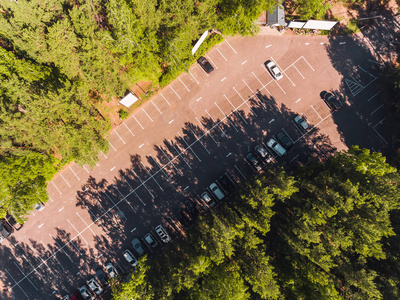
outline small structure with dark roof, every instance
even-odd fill
[[[274,12],[267,12],[267,25],[270,26],[286,26],[287,24],[285,21],[285,12],[283,7],[280,7],[279,5],[272,11]]]

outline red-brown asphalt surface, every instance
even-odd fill
[[[23,228],[1,244],[1,262],[0,275],[4,290],[3,299],[11,295],[16,299],[54,299],[70,292],[84,284],[94,273],[97,268],[110,260],[124,273],[129,269],[122,256],[123,249],[129,248],[133,237],[142,237],[162,222],[173,237],[178,233],[174,215],[185,200],[189,198],[200,203],[198,196],[217,178],[226,172],[236,183],[254,174],[243,157],[253,146],[284,130],[296,144],[286,156],[277,158],[278,163],[288,168],[307,163],[313,158],[322,158],[354,144],[380,151],[390,140],[383,132],[384,123],[378,91],[379,64],[357,36],[339,38],[280,35],[277,31],[264,28],[256,37],[230,37],[205,55],[216,69],[209,76],[197,65],[192,66],[189,73],[183,74],[138,109],[120,126],[109,133],[110,149],[108,153],[99,153],[99,164],[93,169],[72,164],[54,177],[48,188],[50,199],[43,211],[32,213]],[[337,91],[344,105],[340,110],[332,114],[321,99],[321,91]],[[304,136],[292,122],[296,114],[304,114],[310,124],[316,126]],[[274,60],[283,72],[283,79],[275,82],[262,64],[267,60]],[[151,256],[154,250],[146,247]]]

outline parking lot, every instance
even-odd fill
[[[390,138],[385,135],[385,118],[379,98],[378,80],[380,75],[380,64],[369,53],[361,54],[349,37],[339,41],[330,42],[328,37],[283,36],[267,30],[255,37],[232,37],[213,48],[206,56],[216,70],[208,75],[196,64],[134,112],[122,125],[111,131],[109,137],[110,149],[108,153],[99,153],[100,160],[94,169],[71,164],[54,177],[48,188],[50,199],[43,211],[32,213],[23,228],[1,244],[1,280],[5,289],[17,299],[56,299],[77,289],[93,276],[96,269],[111,261],[121,273],[128,272],[130,267],[121,254],[128,247],[133,252],[131,242],[134,237],[142,238],[151,231],[160,245],[154,249],[141,240],[149,256],[162,249],[163,243],[154,232],[154,227],[162,223],[172,237],[181,234],[183,227],[176,217],[188,198],[201,210],[206,208],[200,197],[210,184],[224,174],[236,185],[256,174],[244,156],[257,145],[283,131],[295,145],[282,158],[272,151],[277,165],[292,168],[310,163],[312,159],[322,159],[353,144],[380,151],[390,144]],[[322,91],[336,91],[343,105],[338,111],[332,112],[321,98]],[[263,64],[267,59],[275,62],[284,77],[278,81],[274,80]],[[311,127],[304,132],[292,121],[297,114],[303,116]],[[337,69],[332,53],[339,53],[349,64]]]

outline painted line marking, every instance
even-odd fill
[[[346,44],[346,42],[341,42],[338,44],[342,45]]]
[[[288,162],[290,163],[292,162],[299,157],[299,155],[296,155],[293,159]]]
[[[122,197],[123,201],[129,205],[134,212],[135,214],[136,212],[136,211],[128,201],[124,195],[119,191],[118,187],[114,184],[112,186],[115,188]]]
[[[207,59],[211,61],[212,65],[214,65],[217,70],[218,68],[211,58],[207,55],[206,54]]]
[[[40,242],[45,249],[50,253],[50,257],[46,259],[46,261],[50,259],[50,258],[54,258],[62,268],[64,271],[65,269],[60,262],[55,256],[55,254],[59,252],[59,250],[58,250],[55,252],[54,253],[50,251],[50,249],[42,242],[44,241],[40,241]],[[26,275],[29,276],[33,271]],[[64,247],[67,245],[62,246]]]
[[[199,162],[201,162],[201,159],[200,159],[192,148],[190,145],[189,147],[189,145],[179,132],[177,132],[178,134],[181,138],[188,148],[189,149],[191,150],[194,155],[195,155]]]
[[[210,131],[208,134],[208,136],[210,136],[214,142],[218,147],[220,146],[218,142],[216,141]],[[207,130],[207,129],[200,121],[196,116],[195,118],[203,128]]]
[[[188,71],[189,73],[196,82],[198,85],[199,83],[197,80],[190,71],[189,69]]]
[[[161,110],[157,107],[155,103],[151,100],[151,102],[155,108],[159,111],[160,114],[162,114]]]
[[[272,46],[273,45],[267,45],[266,48],[268,48]]]
[[[282,128],[283,132],[289,137],[292,142],[293,143],[294,143],[293,139],[291,137],[284,129],[285,128]]]
[[[271,119],[269,122],[269,124],[270,124],[275,121],[275,119]]]
[[[222,110],[215,101],[214,103],[220,111],[232,126],[236,131],[237,133],[238,131],[238,130],[231,120],[228,117]]]
[[[54,183],[52,180],[51,182],[55,188],[56,188],[60,195],[62,195],[62,194],[55,184]]]
[[[180,100],[181,98],[176,92],[171,85],[169,86],[171,89]]]
[[[164,190],[155,178],[154,175],[152,175],[148,169],[143,163],[141,160],[140,162],[145,169],[149,175],[151,177],[161,190],[161,191],[165,191]]]
[[[167,174],[157,161],[156,161],[152,155],[151,154],[149,155],[152,159],[157,165],[159,167],[159,171],[160,169],[167,178],[169,176]]]
[[[304,59],[304,60],[309,66],[314,72],[315,70],[308,62],[303,56],[299,57]],[[297,62],[297,60],[293,63],[293,64]]]
[[[381,105],[376,109],[372,112],[371,113],[370,115],[372,115],[377,111],[385,105],[383,104]]]
[[[133,189],[133,188],[129,183],[123,175],[122,177],[126,183],[127,183],[130,188],[131,191],[134,192],[134,193],[136,196],[141,202],[145,207],[146,205],[141,198],[136,192],[136,189]],[[132,206],[131,208],[133,209]],[[135,209],[134,211],[136,212]],[[126,220],[126,217],[125,218]]]
[[[197,102],[203,98],[201,97],[200,97],[195,101]]]
[[[181,176],[183,176],[183,173],[178,169],[177,168],[175,165],[167,155],[164,150],[160,147],[159,149],[160,149],[162,153],[163,151],[163,155],[167,158],[169,164],[170,163],[171,163],[175,170],[179,173],[180,173]]]
[[[295,65],[293,65],[293,66],[297,71],[304,80],[305,78]]]
[[[180,150],[179,152],[177,148],[169,139],[169,142],[173,147],[178,154],[178,156],[174,157],[172,160],[172,161],[175,160],[176,157],[179,157],[182,152]],[[192,168],[183,156],[181,156],[183,160],[187,165],[191,170]]]
[[[225,80],[227,77],[225,77],[221,79],[221,82]]]
[[[162,97],[166,102],[169,106],[171,106],[167,99],[166,99],[162,93],[159,94],[162,96]]]
[[[75,227],[70,221],[68,218],[67,221],[73,228],[78,234],[79,232]],[[90,245],[89,244],[83,236],[80,237],[85,241],[89,248],[90,248]]]
[[[71,186],[60,172],[60,175],[67,184],[70,188]]]
[[[209,74],[198,64],[197,63],[198,68],[200,68],[204,74],[208,77],[209,77]]]
[[[136,118],[133,114],[132,118],[133,117],[142,129],[144,129],[144,128],[141,124]]]
[[[301,99],[300,97],[298,100],[297,99],[295,103],[297,103],[302,100]]]
[[[38,228],[40,228],[45,224],[43,223],[39,225]]]
[[[101,150],[100,151],[106,159],[108,158]],[[92,159],[94,162],[93,158]],[[97,165],[97,164],[96,163],[96,165]]]
[[[63,207],[58,210],[60,212],[65,208]]]
[[[78,216],[82,221],[85,225],[85,226],[89,228],[89,229],[96,238],[99,242],[100,240],[100,239],[97,235],[91,228],[92,227],[89,227],[85,220],[80,216],[78,212],[76,212],[76,216],[77,214]]]
[[[142,110],[147,116],[150,120],[152,123],[153,121],[153,120],[149,115],[144,109],[143,107]]]
[[[180,78],[178,78],[179,80],[186,89],[189,93],[190,91],[189,89]]]
[[[117,151],[113,145],[112,145],[110,141],[109,142],[109,143],[115,152],[116,151]]]
[[[114,165],[114,167],[109,170],[112,171],[116,168]]]
[[[13,287],[9,288],[8,287],[9,291],[13,291],[11,290],[16,286],[18,286],[25,295],[27,298],[28,300],[29,298],[29,297],[19,284],[22,280],[21,279],[18,283],[6,268],[4,268],[8,274],[12,279],[15,283]]]
[[[321,46],[322,45],[326,44],[324,42],[320,42]]]
[[[305,45],[310,45],[310,43],[305,43]]]
[[[233,88],[243,101],[248,107],[257,118],[257,115],[248,103],[249,102],[245,100],[241,95],[236,89],[234,86]],[[248,100],[251,98],[249,96]]]
[[[248,123],[244,117],[242,116],[241,112],[237,111],[235,107],[227,97],[224,93],[224,96],[226,99],[234,109],[234,111],[238,112],[237,113],[245,123],[245,124],[249,124]]]
[[[254,92],[246,82],[243,78],[242,80],[249,89],[251,92],[252,93],[254,94]]]
[[[81,166],[84,168],[87,173],[89,173],[89,170],[84,166],[86,165]]]
[[[290,78],[286,73],[285,70],[287,69],[283,70],[273,58],[271,55],[271,59],[275,62],[276,66],[279,66],[277,67],[283,71],[281,72],[285,74],[285,75],[289,80],[292,84],[294,87],[295,85]]]
[[[125,142],[117,132],[114,128],[114,130],[115,134],[120,138],[123,143],[123,144],[127,144]]]
[[[49,233],[49,236],[54,240],[57,245],[69,259],[71,262],[72,264],[73,262],[73,260],[71,258],[60,245],[54,237]]]
[[[143,147],[144,145],[144,143],[140,145],[139,148]]]
[[[168,124],[170,124],[175,121],[174,120],[173,118],[171,121],[170,120]]]
[[[234,166],[236,169],[246,181],[247,178],[246,177],[235,164]]]
[[[187,186],[182,190],[185,191],[189,189],[189,186]]]
[[[226,62],[227,60],[223,54],[222,54],[218,48],[216,49],[224,59]]]
[[[229,152],[226,156],[226,158],[232,155],[231,151],[230,154]]]
[[[134,228],[130,231],[132,232],[136,230],[136,228]]]
[[[268,83],[270,83],[274,80],[272,80],[269,82],[265,85],[264,85],[254,73],[253,71],[252,73],[253,75],[262,86],[262,88],[260,90],[264,89],[268,92],[271,97],[272,95],[266,87],[268,85],[270,84]]]
[[[78,180],[80,181],[80,179],[77,175],[73,170],[70,165],[69,168]]]
[[[312,108],[322,121],[322,119],[323,119],[313,106],[311,105]]]
[[[31,263],[24,254],[23,256],[22,254],[22,256],[24,260],[24,261],[28,262],[30,266],[34,269],[35,269],[36,274],[42,279],[40,280],[43,280],[46,284],[47,282],[43,277],[41,273],[37,271]]]
[[[200,144],[201,144],[208,154],[210,154],[209,150],[207,149],[201,140],[202,139],[199,139],[199,138],[192,129],[188,126],[188,127],[193,134],[197,140],[199,140]]]
[[[268,70],[264,65],[265,64],[261,64],[262,67],[265,71],[266,72],[271,76],[272,79],[273,80],[269,82],[273,82],[272,81],[274,82],[275,82],[285,95],[286,93],[283,89],[279,84],[277,80],[274,80],[274,79]],[[267,86],[269,84],[268,82]]]
[[[243,65],[248,61],[246,60],[241,63]]]
[[[376,93],[371,97],[366,101],[368,102],[381,93],[380,91]]]
[[[227,40],[224,36],[225,43],[226,42],[234,52],[236,55],[237,53],[235,50]]]
[[[142,180],[135,172],[133,169],[131,169],[134,174],[139,180],[141,183],[149,193],[154,200],[154,196],[147,187],[144,183],[146,182],[152,178],[149,178],[144,182]]]

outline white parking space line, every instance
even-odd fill
[[[114,184],[113,185],[118,192],[122,197],[122,198],[125,202],[126,203],[129,205],[134,212],[135,214],[136,212],[136,211],[129,202],[123,194],[119,191],[118,187]]]
[[[101,150],[100,151],[106,159],[108,158]],[[93,158],[92,160],[94,161]],[[97,165],[97,164],[96,163],[96,165]]]
[[[68,186],[68,187],[72,187],[71,186],[61,173],[60,174],[60,175],[66,183]]]
[[[28,299],[29,299],[28,295],[26,293],[19,284],[21,281],[21,279],[18,283],[6,268],[4,268],[10,277],[11,277],[15,284],[11,289],[12,291],[13,287],[18,286],[23,293],[24,293],[27,298]]]
[[[150,120],[152,123],[153,121],[153,120],[149,115],[144,109],[143,107],[142,110]]]
[[[217,126],[220,130],[222,134],[223,135],[227,137],[225,133],[222,128],[221,129],[220,123],[216,123],[214,119],[212,117],[210,113],[206,110],[205,111],[209,116],[211,120],[212,120],[214,124],[217,124]]]
[[[115,151],[117,151],[115,147],[112,145],[110,141],[108,141],[110,145],[113,149]],[[105,155],[104,154],[104,156],[105,156]]]
[[[206,54],[206,58],[211,62],[213,66],[215,66],[216,69],[218,69],[218,68],[211,58],[207,55]]]
[[[35,270],[35,272],[40,278],[40,279],[46,283],[47,283],[47,282],[40,272],[36,269],[34,267],[31,263],[26,257],[27,256],[23,255],[22,256],[24,260],[24,261],[28,262],[28,263],[31,267],[31,268]]]
[[[249,89],[251,92],[251,93],[255,93],[254,92],[246,82],[243,78],[242,80]]]
[[[81,257],[81,253],[79,249],[68,237],[64,230],[61,230],[59,227],[59,230],[63,233],[65,237],[68,241],[69,244],[70,242],[73,246],[78,252]]]
[[[253,71],[252,73],[253,75],[262,86],[262,88],[260,90],[264,89],[268,92],[271,97],[272,95],[266,87],[266,86],[270,84],[273,80],[272,80],[265,85],[264,85],[254,73]]]
[[[237,132],[239,131],[230,119],[222,110],[215,101],[214,103],[220,111],[225,117],[231,125],[236,131]]]
[[[133,189],[133,188],[129,183],[123,175],[122,177],[127,184],[128,184],[130,188],[141,202],[143,205],[146,205],[138,194],[137,194],[135,189]]]
[[[303,56],[300,57],[304,59],[304,60],[313,71],[315,71],[315,70],[308,62]],[[295,61],[294,63],[296,63]]]
[[[258,101],[262,106],[266,111],[267,109],[267,108],[263,102],[256,93],[255,95],[258,100]]]
[[[289,161],[289,165],[291,163],[299,157],[299,155],[296,155],[293,159]]]
[[[153,251],[149,245],[143,240],[145,239],[140,238],[142,239],[140,239],[143,245],[145,245],[145,247],[151,251],[152,254],[153,252]]]
[[[189,73],[196,82],[198,85],[199,83],[197,80],[190,71],[189,69],[188,71]]]
[[[368,102],[381,93],[380,91],[376,93],[367,100],[367,102]]]
[[[241,94],[237,91],[235,87],[233,87],[233,88],[239,96],[248,107],[257,118],[257,115],[248,103],[248,101],[243,98]]]
[[[201,159],[200,159],[192,148],[192,147],[189,146],[189,145],[179,132],[177,132],[178,134],[182,139],[188,148],[188,150],[189,148],[194,155],[195,155],[199,162],[201,162]]]
[[[87,173],[89,173],[89,170],[84,166],[86,165],[81,166],[84,168]]]
[[[295,65],[293,65],[293,66],[297,71],[304,80],[305,78]]]
[[[38,291],[38,289],[29,278],[21,269],[15,261],[14,264],[25,277],[26,275],[26,279],[31,283],[34,288]]]
[[[383,137],[375,128],[377,126],[381,124],[386,118],[383,119],[373,126],[373,129],[378,135],[387,145],[389,144]]]
[[[285,75],[289,80],[292,84],[294,87],[295,85],[287,74],[278,64],[273,58],[272,56],[271,59],[275,62],[276,66],[279,66],[277,67],[283,71],[281,72],[285,74]]]
[[[234,111],[237,111],[237,114],[238,114],[245,123],[245,124],[249,124],[248,123],[244,117],[242,116],[241,112],[239,112],[227,97],[224,93],[224,96],[228,102],[229,102],[232,107],[233,107]]]
[[[148,169],[143,163],[141,160],[140,162],[145,169],[149,175],[151,177],[161,190],[161,191],[165,191],[164,190],[155,178],[154,175],[152,175]]]
[[[42,262],[38,267],[34,268],[32,272],[33,272],[43,264],[45,265],[50,272],[54,275],[54,273],[52,269],[50,268],[45,260],[43,260],[38,252],[35,248],[32,248],[37,255],[37,256]]]
[[[186,89],[189,93],[190,91],[189,89],[180,78],[178,78],[179,80]]]
[[[177,157],[179,157],[177,156],[181,153],[171,141],[168,142],[171,144],[178,154],[178,155],[174,157],[173,160],[170,161],[176,160],[174,159]],[[191,170],[192,168],[183,156],[181,156],[183,160],[187,165]]]
[[[142,180],[135,172],[132,168],[131,170],[136,177],[138,178],[141,183],[141,186],[142,184],[154,200],[154,196],[147,187]],[[150,179],[149,177],[148,181]]]
[[[125,123],[126,122],[121,123],[124,125],[134,138],[134,136],[135,136],[129,128]]]
[[[188,127],[195,137],[200,143],[207,152],[209,155],[210,153],[208,149],[207,149],[203,143],[190,127],[188,125]]]
[[[227,40],[224,36],[224,40],[229,46],[233,51],[236,55],[237,53],[236,51]]]
[[[151,100],[150,102],[152,103],[154,107],[158,110],[160,114],[162,114],[161,110],[157,107],[153,101]]]
[[[371,113],[370,115],[372,115],[377,111],[385,105],[383,104],[381,105],[372,112]]]
[[[209,77],[209,73],[208,75],[207,72],[198,64],[197,63],[198,68],[200,68],[204,74],[208,77]]]
[[[96,217],[94,213],[88,208],[87,209],[89,213],[93,218],[94,219],[96,219]],[[108,233],[109,232],[105,226],[101,223],[100,222],[100,226],[101,226],[105,233]],[[118,224],[117,225],[118,227]]]
[[[161,147],[159,148],[163,153],[166,158],[167,158],[169,163],[171,163],[175,170],[182,176],[183,176],[183,174],[175,165],[167,155]]]
[[[49,258],[46,259],[46,261],[50,259],[50,258],[54,258],[61,267],[64,271],[65,269],[61,263],[60,262],[55,255],[57,252],[58,254],[58,250],[54,253],[52,253],[48,247],[42,242],[44,241],[40,241],[40,242],[42,245],[50,254]],[[28,276],[34,271],[32,271],[25,276]]]
[[[180,100],[181,98],[172,87],[171,85],[169,86],[171,89]]]
[[[169,106],[171,106],[167,99],[166,99],[162,93],[159,94],[162,96],[162,97],[166,102]]]
[[[60,195],[62,195],[61,191],[60,191],[56,185],[55,185],[53,181],[51,181],[51,182],[55,188],[56,188]]]
[[[73,170],[70,165],[69,168],[71,171],[80,182],[80,179],[77,175]]]
[[[144,128],[134,115],[131,117],[134,118],[141,128],[144,129]]]
[[[125,142],[115,129],[114,128],[114,133],[118,136],[123,143],[123,144],[127,144]]]
[[[246,177],[236,165],[233,166],[236,168],[236,169],[245,180],[248,179]]]
[[[313,106],[311,104],[311,107],[319,117],[322,121],[323,119]]]
[[[241,63],[243,65],[248,61],[246,60]]]
[[[290,135],[283,129],[285,128],[282,128],[283,132],[289,137],[293,144],[293,142],[294,142]]]
[[[79,232],[71,222],[68,218],[67,221],[73,228],[78,234]],[[83,236],[80,237],[85,241],[89,248],[91,246],[89,244]]]
[[[268,70],[264,65],[265,64],[261,64],[262,67],[265,71],[266,72],[270,75],[274,82],[274,84],[275,82],[280,89],[281,89],[284,94],[286,94],[286,93],[283,89],[279,84],[277,80],[274,80],[272,76]]]
[[[73,260],[71,258],[59,244],[53,236],[49,233],[49,235],[54,241],[60,249],[61,250],[62,250],[64,254],[68,257],[72,264],[73,262]]]
[[[159,168],[159,171],[160,169],[167,178],[169,177],[165,171],[164,172],[164,168],[161,167],[158,162],[154,159],[152,155],[150,153],[149,157],[150,156],[155,163],[156,163]]]
[[[216,49],[224,59],[226,62],[227,60],[223,54],[222,54],[218,48]]]
[[[97,235],[86,222],[79,214],[80,213],[76,212],[76,216],[77,214],[78,216],[86,226],[88,229],[89,227],[89,229],[99,242],[100,242],[100,239]]]
[[[214,142],[218,147],[220,146],[218,142],[216,141],[210,131],[208,134],[208,136],[210,136]],[[197,117],[195,117],[196,119],[203,128],[207,130],[207,129],[200,121]]]
[[[118,206],[119,203],[123,201],[121,200],[117,205],[106,192],[103,192],[106,196],[113,204],[113,205],[109,210],[108,208],[108,212],[111,211],[112,208],[117,207],[115,208],[119,211],[120,215],[126,216],[125,215],[120,209]],[[105,215],[104,213],[103,216]],[[125,218],[126,220],[126,217]]]

